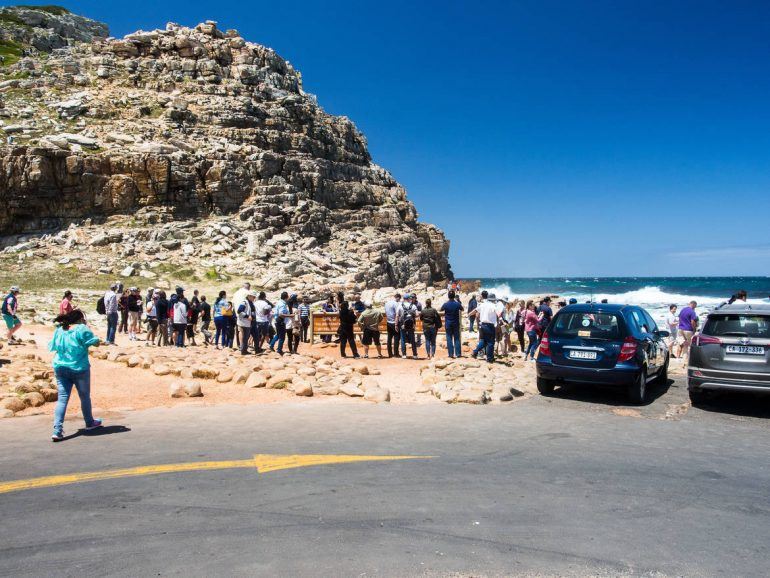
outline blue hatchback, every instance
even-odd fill
[[[647,397],[647,385],[652,382],[666,383],[668,376],[669,352],[665,339],[670,334],[666,331],[660,331],[655,322],[646,310],[638,306],[593,303],[571,305],[559,310],[545,331],[541,342],[537,359],[537,387],[541,394],[551,394],[557,384],[568,382],[603,385],[626,388],[631,401],[638,404],[644,403]]]

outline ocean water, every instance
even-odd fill
[[[698,312],[702,314],[727,300],[740,289],[748,291],[749,303],[770,303],[770,277],[572,277],[566,278],[481,278],[482,287],[498,296],[523,298],[535,295],[555,294],[566,300],[573,297],[579,302],[607,300],[611,303],[618,303],[639,305],[647,309],[658,322],[664,320],[669,304],[677,304],[680,309],[693,299],[698,303]]]

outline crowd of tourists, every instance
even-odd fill
[[[297,354],[301,343],[309,343],[311,312],[309,300],[284,291],[275,303],[246,283],[231,296],[221,290],[212,303],[196,289],[188,300],[183,287],[177,287],[169,296],[164,290],[151,288],[144,292],[137,287],[125,288],[115,281],[97,302],[97,312],[107,317],[107,331],[103,342],[89,329],[84,312],[75,305],[70,290],[64,293],[55,322],[56,328],[48,349],[55,354],[53,363],[59,394],[54,420],[53,442],[63,439],[63,422],[72,388],[78,390],[86,429],[99,428],[103,423],[91,413],[89,348],[100,344],[115,345],[116,334],[125,333],[131,341],[144,340],[146,345],[155,347],[196,345],[202,335],[203,345],[221,349],[238,349],[242,355],[259,354],[269,350],[282,354]],[[445,300],[438,308],[429,297],[422,304],[415,293],[394,293],[381,310],[355,292],[349,300],[342,292],[328,297],[320,309],[339,323],[336,334],[323,333],[322,341],[339,343],[341,356],[359,358],[357,337],[367,358],[373,348],[379,358],[385,357],[381,342],[381,324],[385,320],[387,357],[418,359],[418,350],[423,341],[427,360],[436,356],[438,331],[444,331],[449,358],[463,358],[461,320],[464,311],[468,317],[468,332],[478,334],[478,342],[469,354],[475,358],[482,356],[491,364],[497,356],[509,356],[517,345],[525,360],[534,360],[541,337],[554,315],[550,296],[538,301],[509,301],[486,291],[470,296],[465,306],[461,302],[458,285],[449,289]],[[686,356],[698,326],[697,303],[693,301],[680,311],[672,303],[667,318],[672,356]],[[23,324],[18,316],[20,288],[14,285],[2,301],[2,314],[7,328],[6,341],[11,346],[22,342],[14,336]],[[739,291],[728,303],[746,301],[746,291]],[[556,305],[561,307],[578,302],[574,298]]]

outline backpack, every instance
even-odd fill
[[[3,301],[1,310],[2,314],[6,315],[10,315],[10,311],[8,308],[8,304],[9,300],[13,299],[13,295],[11,293],[10,295],[6,297]]]
[[[96,310],[98,314],[105,315],[106,313],[105,300],[103,295],[97,302],[96,306]]]

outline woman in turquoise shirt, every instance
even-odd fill
[[[87,326],[83,312],[77,309],[66,314],[58,316],[54,322],[58,325],[48,349],[54,353],[53,366],[58,387],[58,400],[55,411],[52,441],[57,442],[63,439],[63,422],[73,385],[77,390],[87,431],[102,427],[102,421],[92,417],[90,393],[90,364],[88,356],[88,347],[99,345],[100,341]]]

